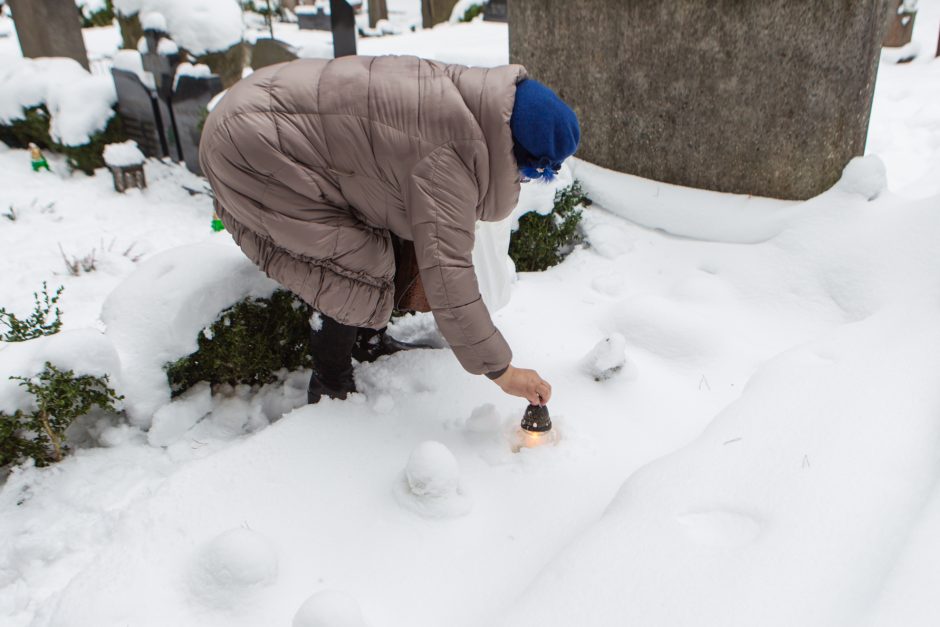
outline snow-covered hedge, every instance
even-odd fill
[[[113,107],[117,99],[113,81],[109,76],[94,76],[75,61],[67,58],[44,58],[34,59],[22,58],[7,61],[0,69],[0,124],[7,125],[19,120],[25,120],[28,109],[44,106],[50,115],[49,134],[54,142],[67,146],[79,146],[89,143],[92,136],[105,130],[109,121],[114,115]]]
[[[212,52],[224,51],[239,43],[242,39],[243,28],[241,12],[238,2],[234,0],[113,0],[114,5],[120,14],[128,17],[136,15],[144,16],[151,13],[161,14],[165,19],[167,32],[174,41],[193,55],[199,56]]]
[[[15,147],[26,147],[31,141],[44,149],[51,149],[66,155],[70,166],[90,174],[97,168],[103,166],[102,152],[104,145],[124,139],[119,120],[112,108],[116,101],[114,84],[110,77],[91,75],[74,60],[62,58],[14,59],[0,69],[0,141]]]
[[[81,14],[82,20],[82,26],[85,28],[111,25],[114,18],[113,6],[110,0],[75,0]]]

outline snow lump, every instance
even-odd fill
[[[614,333],[609,337],[599,342],[581,361],[582,370],[593,377],[595,381],[605,381],[617,375],[623,376],[628,380],[636,379],[637,373],[635,365],[627,359],[625,352],[626,346],[626,339],[621,333]]]
[[[423,516],[432,517],[452,517],[464,515],[470,511],[472,502],[461,484],[459,466],[452,452],[444,445],[435,441],[421,442],[412,452],[406,466],[397,483],[395,493],[398,500],[401,505]]]
[[[317,593],[307,599],[298,610],[292,621],[292,627],[367,627],[358,604],[355,599],[343,592],[332,590],[326,590]]]
[[[207,543],[197,552],[191,575],[192,592],[210,605],[227,606],[243,597],[245,592],[271,584],[277,576],[278,564],[276,552],[266,537],[261,534],[246,528],[235,528],[220,534]]]

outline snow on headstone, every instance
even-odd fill
[[[470,511],[472,502],[461,483],[458,463],[452,452],[445,445],[435,441],[426,441],[415,447],[399,480],[396,484],[395,494],[400,504],[423,516],[430,517],[451,517],[464,515]]]
[[[276,552],[266,537],[254,531],[240,527],[221,533],[198,550],[191,571],[190,583],[192,594],[210,605],[227,606],[243,597],[245,593],[271,584],[277,578],[278,564]]]
[[[120,168],[139,165],[143,164],[145,160],[144,154],[140,151],[136,142],[131,139],[126,142],[107,144],[103,152],[103,158],[107,166],[116,168]]]
[[[208,78],[212,76],[212,72],[208,65],[202,64],[193,64],[185,62],[177,66],[174,82],[174,90],[177,88],[180,78],[186,76],[196,78]]]
[[[887,187],[887,177],[885,165],[877,155],[862,156],[853,158],[844,169],[842,176],[835,187],[841,191],[852,194],[858,194],[870,201],[876,199]]]
[[[167,23],[166,19],[162,13],[155,11],[144,13],[140,18],[141,26],[143,30],[151,30],[163,32],[167,32]]]
[[[626,340],[622,334],[615,333],[599,342],[581,361],[582,370],[593,377],[595,381],[603,381],[619,375],[631,380],[636,378],[637,374],[635,365],[627,359],[625,352],[626,348]]]
[[[170,56],[179,54],[179,47],[172,39],[166,38],[161,38],[157,46],[157,54],[164,56]]]
[[[367,623],[363,617],[360,607],[354,598],[343,592],[332,590],[326,590],[317,593],[308,598],[299,608],[292,621],[291,627],[367,627]]]
[[[128,49],[124,49],[116,52],[112,60],[112,68],[127,71],[136,74],[143,84],[151,89],[155,88],[153,74],[145,70],[144,71],[141,53],[137,51]]]

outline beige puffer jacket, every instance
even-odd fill
[[[509,125],[517,83],[525,78],[525,69],[518,65],[487,69],[442,64],[411,57],[358,57],[329,60],[305,59],[263,68],[235,85],[208,117],[200,143],[200,163],[215,192],[218,215],[246,254],[270,276],[328,316],[348,325],[381,329],[388,322],[393,306],[395,265],[389,233],[414,242],[421,278],[438,326],[466,371],[477,374],[499,370],[511,362],[511,350],[494,324],[480,296],[472,262],[475,220],[503,220],[517,204],[520,183]]]

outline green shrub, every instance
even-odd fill
[[[7,330],[0,336],[0,340],[7,342],[20,342],[36,338],[45,335],[51,335],[60,331],[62,324],[60,318],[61,312],[57,305],[64,287],[60,286],[54,295],[50,296],[47,290],[47,284],[43,281],[42,290],[42,297],[34,291],[34,309],[30,316],[22,320],[2,307],[0,307],[0,322]]]
[[[69,166],[92,176],[96,168],[104,167],[103,151],[106,144],[121,142],[127,139],[118,115],[112,116],[104,130],[93,135],[88,143],[80,146],[66,146],[53,141],[49,133],[49,112],[44,105],[28,108],[24,113],[24,118],[5,124],[0,124],[0,140],[12,147],[26,148],[31,141],[42,149],[57,152],[67,156]]]
[[[515,263],[517,271],[542,271],[561,262],[582,239],[578,227],[582,216],[578,207],[590,204],[590,200],[584,194],[579,182],[575,181],[572,185],[556,192],[553,209],[548,215],[541,215],[532,211],[523,215],[519,222],[519,228],[511,234],[509,254]]]
[[[110,26],[113,22],[115,15],[111,0],[106,0],[105,7],[95,12],[90,12],[84,5],[81,10],[82,22],[82,28]]]
[[[459,18],[459,22],[465,23],[470,22],[482,13],[484,9],[484,3],[480,3],[478,4],[474,4],[468,7],[461,18]]]
[[[108,376],[75,375],[71,370],[60,370],[47,361],[43,371],[34,377],[11,377],[25,387],[35,400],[36,410],[29,412],[20,410],[11,415],[0,413],[0,467],[32,458],[38,466],[44,466],[56,461],[61,461],[68,448],[65,442],[65,432],[75,419],[86,414],[95,406],[107,411],[116,412],[114,402],[122,400],[108,384]]]
[[[30,142],[37,144],[41,148],[48,149],[54,144],[49,134],[49,114],[45,106],[29,107],[24,112],[24,118],[5,123],[0,123],[0,140],[12,147],[21,148],[26,148]]]
[[[278,290],[268,299],[247,299],[222,312],[218,320],[198,338],[198,351],[166,366],[167,375],[174,395],[178,395],[200,381],[234,384],[261,384],[275,381],[277,371],[283,368],[293,370],[310,366],[308,350],[310,330],[309,321],[312,311],[308,305],[287,291]]]

